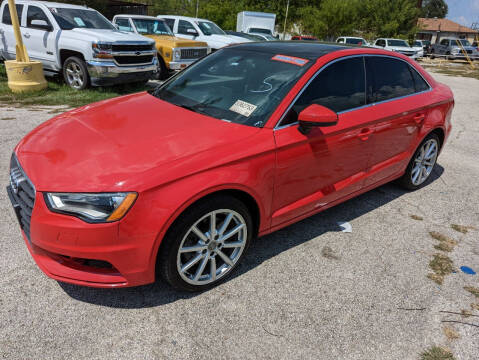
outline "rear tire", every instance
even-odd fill
[[[162,58],[158,55],[158,72],[157,74],[158,80],[166,80],[169,76],[169,71],[165,63]]]
[[[162,243],[157,261],[157,271],[171,286],[178,290],[194,292],[206,290],[215,286],[227,279],[236,269],[247,250],[253,234],[253,222],[248,209],[243,202],[231,196],[219,195],[199,202],[188,209],[179,217],[168,231]]]
[[[64,61],[63,68],[63,75],[65,83],[75,90],[82,90],[88,87],[90,82],[88,70],[85,63],[83,59],[75,56],[71,56]]]
[[[405,174],[396,181],[402,187],[408,190],[415,190],[420,188],[426,184],[435,167],[440,148],[440,142],[439,138],[436,134],[432,133],[425,138],[418,147],[407,167]]]

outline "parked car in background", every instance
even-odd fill
[[[479,43],[476,41],[474,41],[471,46],[474,48],[476,48],[477,51],[479,51]]]
[[[291,38],[291,40],[306,41],[318,41],[318,39],[316,37],[307,35],[296,35]]]
[[[347,37],[341,36],[343,37],[339,37],[336,39],[336,43],[346,44],[353,45],[364,46],[368,46],[369,44],[366,40],[360,37]]]
[[[213,287],[231,275],[241,262],[253,238],[273,232],[395,179],[406,189],[413,190],[425,185],[433,172],[438,157],[451,131],[451,115],[454,104],[453,94],[447,86],[436,81],[415,62],[400,54],[383,50],[306,42],[253,42],[227,47],[200,60],[154,90],[103,101],[59,115],[33,130],[15,148],[11,160],[8,194],[17,215],[26,246],[41,269],[55,280],[86,286],[117,288],[152,283],[158,275],[179,290],[200,291]]]
[[[418,47],[421,46],[423,49],[423,56],[429,54],[430,52],[431,42],[428,40],[414,40],[413,45],[414,47]]]
[[[158,18],[164,19],[170,28],[177,37],[206,42],[213,52],[214,51],[228,45],[237,43],[248,42],[251,40],[244,38],[226,34],[219,26],[209,20],[203,19],[180,16],[168,15],[157,15]]]
[[[237,14],[236,32],[252,33],[256,34],[256,33],[268,35],[273,36],[275,33],[275,25],[276,15],[271,13],[258,12],[246,11],[242,11]]]
[[[251,33],[248,35],[254,35],[259,38],[263,41],[278,41],[279,39],[273,36],[268,34],[255,33]]]
[[[422,42],[418,40],[414,40],[411,46],[411,48],[417,53],[417,57],[420,58],[424,57],[424,47]]]
[[[373,47],[380,48],[386,50],[397,52],[407,56],[413,59],[417,59],[418,55],[416,50],[412,49],[406,40],[398,39],[383,38],[379,38],[374,43]]]
[[[253,34],[249,34],[241,32],[233,31],[229,30],[225,30],[225,33],[229,35],[233,35],[234,36],[244,38],[253,41],[264,41],[264,38],[260,36]]]
[[[477,48],[473,47],[468,40],[464,39],[450,38],[444,38],[438,43],[432,45],[431,50],[431,57],[433,58],[437,56],[444,56],[448,59],[452,60],[459,59],[467,59],[464,53],[465,51],[470,59],[478,59],[479,56]]]
[[[71,87],[79,90],[90,86],[99,86],[130,82],[146,82],[156,73],[158,66],[154,41],[137,34],[120,32],[104,17],[96,10],[83,6],[37,1],[16,0],[17,8],[24,43],[31,59],[41,61],[46,75],[63,74],[64,80]],[[0,25],[0,55],[6,59],[14,59],[16,43],[7,2],[6,0],[1,4],[0,11],[2,18]]]
[[[132,32],[154,39],[158,56],[158,73],[160,79],[165,79],[173,72],[181,70],[200,58],[207,55],[210,51],[206,42],[177,38],[172,32],[164,20],[150,16],[132,15],[117,15],[113,18],[113,22],[121,31]]]

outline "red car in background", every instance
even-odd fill
[[[306,35],[302,36],[294,36],[290,39],[296,41],[296,40],[313,41],[318,41],[317,37]]]
[[[177,289],[195,291],[212,287],[229,276],[244,256],[252,239],[270,233],[393,180],[407,189],[415,190],[427,183],[451,129],[451,113],[454,105],[453,94],[447,86],[437,82],[415,62],[400,54],[376,49],[296,42],[270,42],[229,46],[204,58],[153,90],[95,103],[60,115],[42,124],[26,136],[16,147],[12,156],[8,193],[19,220],[26,245],[39,267],[49,276],[60,281],[95,287],[123,287],[152,283],[159,274]]]

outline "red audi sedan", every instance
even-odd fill
[[[381,50],[315,43],[272,42],[242,44],[224,48],[204,58],[153,90],[91,104],[55,117],[36,128],[17,145],[11,159],[9,195],[19,220],[26,245],[37,264],[48,276],[60,281],[95,287],[124,287],[152,283],[159,275],[177,289],[195,291],[207,289],[226,279],[244,256],[252,239],[269,233],[393,180],[412,191],[426,184],[451,129],[451,113],[454,105],[453,94],[447,86],[437,82],[415,62],[400,54]]]

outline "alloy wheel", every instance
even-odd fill
[[[439,146],[436,140],[432,138],[425,142],[421,147],[417,153],[411,173],[411,179],[412,183],[416,186],[420,185],[426,181],[430,175],[433,169],[437,159]]]
[[[75,62],[72,61],[67,64],[66,71],[66,73],[69,85],[74,88],[77,89],[81,89],[84,83],[85,79],[85,75],[82,70],[80,66],[80,65]]]
[[[177,270],[183,280],[192,285],[204,285],[219,280],[232,270],[240,258],[247,241],[247,226],[243,217],[238,213],[229,209],[219,209],[210,212],[202,217],[188,229],[180,244],[177,256]]]

